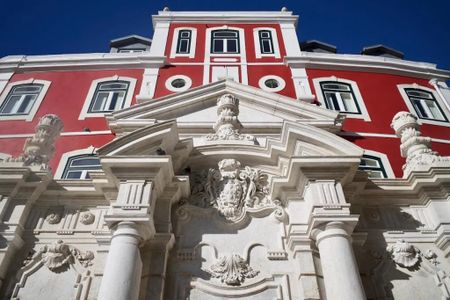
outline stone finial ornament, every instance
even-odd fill
[[[445,162],[450,162],[449,157],[442,157],[436,152],[431,150],[431,138],[421,136],[420,127],[417,121],[417,117],[408,112],[399,112],[394,117],[390,126],[395,130],[396,135],[401,139],[401,144],[400,148],[402,157],[406,158],[406,162],[403,167],[404,173],[404,179],[413,171],[425,171],[429,166]]]
[[[237,254],[233,254],[220,257],[215,264],[211,265],[207,272],[211,274],[212,277],[216,278],[220,278],[221,282],[233,286],[238,286],[242,284],[246,278],[252,278],[256,276],[259,272],[252,269],[249,265],[247,261]]]
[[[23,154],[15,158],[10,158],[6,161],[13,162],[23,162],[23,166],[41,166],[46,170],[48,167],[48,163],[52,157],[55,151],[55,147],[54,144],[56,139],[59,135],[63,128],[63,124],[59,117],[53,114],[47,114],[42,117],[35,129],[35,133],[33,137],[27,138],[23,148]]]
[[[213,128],[216,132],[212,134],[208,134],[205,138],[206,141],[242,141],[251,142],[251,144],[258,144],[254,136],[246,134],[241,134],[240,131],[242,129],[242,125],[238,119],[239,111],[239,99],[233,95],[229,94],[225,94],[218,98],[217,103],[217,112],[218,118]]]

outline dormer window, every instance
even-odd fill
[[[273,42],[272,37],[271,31],[267,30],[261,30],[258,32],[259,36],[259,40],[261,52],[263,54],[273,54],[274,52]]]
[[[228,53],[235,53],[233,54],[239,53],[239,32],[236,30],[216,30],[212,32],[211,53],[217,54]]]
[[[187,54],[190,52],[191,40],[192,31],[190,30],[180,30],[178,33],[177,49],[176,52],[178,54]]]

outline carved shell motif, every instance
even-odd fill
[[[256,276],[260,271],[255,271],[248,265],[247,261],[243,259],[240,255],[236,254],[230,254],[232,255],[223,256],[214,264],[210,266],[209,270],[206,271],[211,274],[215,278],[220,278],[221,282],[229,285],[236,286],[240,285],[244,282],[245,278],[252,278]]]
[[[407,242],[403,240],[399,240],[393,245],[388,246],[387,249],[395,263],[400,266],[405,268],[409,268],[413,267],[417,265],[420,259],[420,250],[415,247]]]

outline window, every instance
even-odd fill
[[[97,89],[94,95],[93,100],[89,109],[89,112],[108,112],[117,110],[123,108],[124,100],[126,96],[128,89],[129,83],[124,81],[113,81],[109,82],[105,82],[98,84]]]
[[[188,89],[192,86],[192,81],[189,77],[182,75],[175,75],[168,78],[165,83],[166,88],[171,91],[175,92],[179,92],[184,91]]]
[[[42,89],[43,85],[39,84],[26,84],[14,86],[8,95],[6,99],[0,108],[0,115],[13,115],[17,114],[25,115],[29,113],[38,96]]]
[[[185,57],[194,58],[195,54],[196,40],[197,32],[196,28],[186,27],[179,27],[174,29],[171,47],[170,56],[171,58],[180,57]]]
[[[278,92],[284,89],[285,87],[285,82],[281,77],[274,75],[266,75],[268,76],[264,76],[260,79],[258,85],[259,83],[260,88],[266,91],[274,92]]]
[[[31,121],[38,109],[50,85],[50,81],[30,79],[27,80],[10,83],[0,97],[0,120],[22,120]]]
[[[358,105],[355,100],[355,97],[351,85],[343,83],[335,82],[320,82],[321,88],[325,100],[326,108],[334,110],[349,113],[354,113],[359,114],[360,112]]]
[[[239,32],[236,30],[213,30],[212,34],[211,53],[219,54],[222,53],[239,53]]]
[[[255,51],[256,58],[268,57],[277,58],[281,58],[277,36],[276,28],[264,27],[253,28],[253,35],[254,39]]]
[[[273,42],[272,37],[271,31],[267,30],[261,30],[257,33],[259,33],[259,40],[261,52],[263,54],[273,54],[274,52]]]
[[[178,38],[176,52],[178,54],[189,54],[190,50],[191,42],[191,37],[192,33],[191,30],[181,30],[179,31],[178,32]]]
[[[446,122],[448,121],[443,112],[432,93],[424,90],[411,88],[407,88],[405,91],[414,108],[416,113],[419,118],[424,119],[442,121]]]
[[[388,177],[381,160],[379,157],[368,155],[363,155],[359,167],[360,170],[363,170],[368,173],[368,177],[376,179],[377,178],[386,178]]]
[[[145,52],[145,49],[141,48],[133,48],[135,49],[127,48],[119,48],[118,51],[120,53],[140,53]]]
[[[92,83],[87,95],[78,120],[82,120],[89,117],[103,117],[107,113],[130,107],[136,83],[136,78],[118,76],[116,75],[112,77],[96,79]]]
[[[90,179],[89,171],[96,170],[100,170],[101,166],[100,162],[97,156],[87,154],[89,155],[83,155],[71,157],[67,160],[67,163],[61,178],[64,179]]]
[[[371,121],[363,100],[362,96],[355,81],[335,77],[334,75],[330,77],[325,77],[313,79],[317,99],[323,107],[340,112],[346,115],[350,118],[364,119],[366,121]]]

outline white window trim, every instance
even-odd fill
[[[90,105],[98,85],[98,84],[109,81],[125,81],[129,82],[129,84],[126,99],[125,97],[123,108],[126,108],[131,106],[132,99],[133,97],[137,79],[131,77],[127,77],[115,75],[111,77],[100,78],[92,81],[90,88],[88,92],[83,106],[80,114],[78,120],[83,120],[87,118],[96,117],[102,117],[110,112],[92,113],[88,112]]]
[[[188,90],[192,85],[192,81],[188,76],[182,75],[175,75],[168,78],[165,83],[165,87],[170,91],[175,92],[180,92]],[[171,82],[177,79],[183,79],[186,83],[186,85],[180,88],[175,88],[177,87],[172,86]]]
[[[322,77],[313,79],[313,83],[315,90],[317,98],[323,108],[326,108],[326,104],[325,100],[323,96],[322,89],[320,83],[323,81],[331,81],[345,83],[350,85],[351,87],[361,112],[361,114],[353,114],[342,112],[339,113],[346,115],[347,119],[348,118],[362,119],[370,123],[371,119],[367,110],[362,96],[359,90],[357,83],[354,81],[346,79],[338,78],[334,76],[329,77]]]
[[[277,33],[275,28],[265,27],[259,27],[253,29],[253,33],[255,49],[256,58],[269,57],[281,58],[281,54],[280,53],[278,40]],[[274,53],[272,54],[264,54],[261,52],[261,48],[259,38],[259,31],[261,31],[262,30],[266,30],[271,32],[273,47]]]
[[[13,82],[7,85],[3,92],[0,96],[0,106],[3,104],[12,89],[16,86],[26,84],[42,84],[43,86],[32,107],[30,111],[27,115],[14,115],[8,116],[4,115],[0,115],[0,121],[5,120],[24,120],[28,122],[32,121],[40,106],[51,84],[50,81],[31,78],[26,80]]]
[[[244,57],[246,53],[245,42],[244,30],[243,28],[228,26],[224,25],[226,26],[213,27],[206,30],[206,34],[205,49],[206,50],[205,55],[208,59],[208,61],[211,56],[218,57],[222,56],[229,57]],[[212,31],[216,31],[217,30],[235,30],[239,32],[239,53],[212,53],[211,51],[211,47]]]
[[[91,145],[87,148],[83,149],[79,149],[67,152],[62,155],[54,176],[55,179],[62,179],[63,174],[69,159],[75,156],[86,155],[93,155],[97,149]]]
[[[437,121],[422,119],[418,116],[415,109],[414,109],[413,105],[406,92],[405,89],[410,88],[423,90],[432,93],[436,101],[440,107],[447,120],[450,120],[450,113],[447,108],[446,104],[443,101],[438,93],[434,90],[430,88],[422,86],[416,83],[412,84],[401,84],[397,85],[397,87],[410,112],[417,117],[419,124],[429,124],[443,126],[450,127],[449,121]]]
[[[364,154],[367,155],[376,157],[380,158],[382,164],[387,176],[387,178],[396,178],[390,163],[389,159],[387,155],[383,153],[371,150],[364,149]]]
[[[197,29],[192,27],[179,27],[174,30],[170,54],[170,58],[181,57],[185,57],[194,58],[195,56],[196,47]],[[178,41],[179,31],[181,31],[182,30],[190,30],[191,32],[191,38],[190,49],[189,53],[182,54],[176,53]]]
[[[275,75],[267,75],[262,77],[261,77],[258,83],[260,88],[266,91],[273,92],[278,92],[284,89],[286,85],[286,84],[283,78],[280,77]],[[279,86],[275,88],[266,87],[265,82],[267,80],[269,79],[275,79],[279,84]]]

